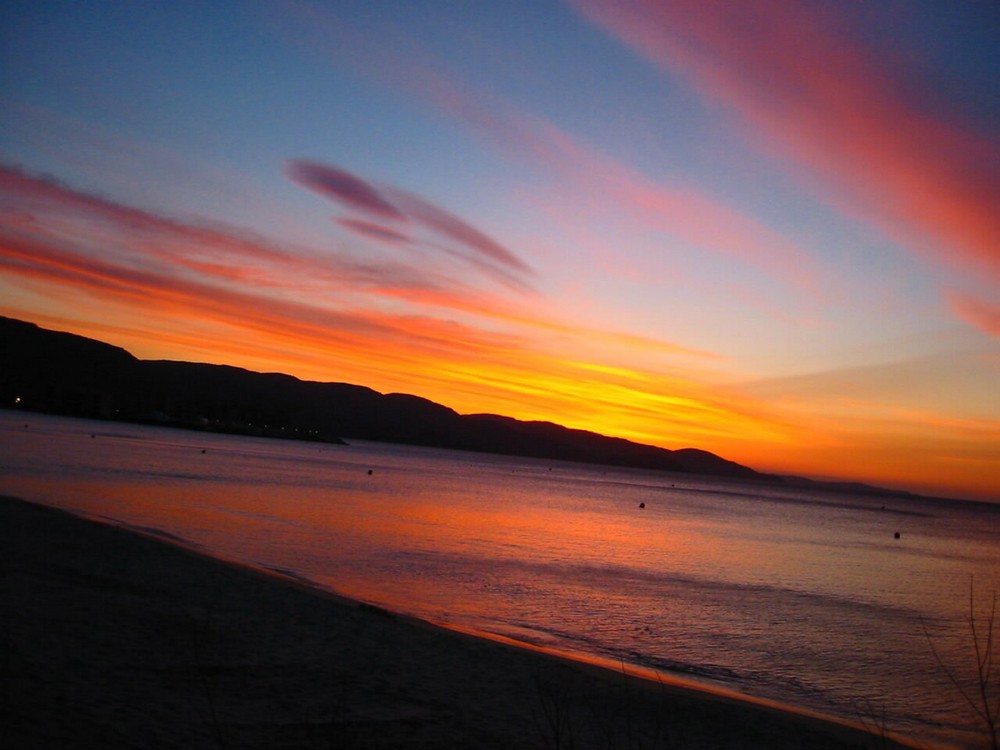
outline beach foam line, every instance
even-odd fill
[[[848,721],[822,712],[749,694],[646,666],[580,651],[559,648],[532,643],[500,634],[445,622],[430,621],[433,625],[473,637],[486,639],[521,649],[525,649],[546,657],[579,664],[600,670],[603,679],[618,677],[642,681],[646,689],[664,691],[671,690],[690,695],[701,695],[706,699],[733,702],[757,707],[764,711],[821,722],[844,730],[848,734],[860,733],[870,737],[870,730],[861,723]],[[903,738],[896,737],[895,741],[903,747],[909,747]]]

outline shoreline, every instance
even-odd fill
[[[0,498],[4,555],[2,584],[7,610],[5,698],[0,710],[12,747],[424,747],[543,748],[547,747],[796,748],[904,748],[908,746],[811,713],[644,674],[636,666],[623,670],[493,636],[428,622],[349,599],[285,573],[213,558],[150,530],[129,528],[8,497]]]

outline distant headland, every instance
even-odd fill
[[[856,483],[818,483],[803,479],[765,474],[701,449],[689,448],[671,450],[545,422],[528,422],[491,414],[462,414],[426,399],[406,394],[383,394],[359,385],[305,381],[286,374],[255,372],[231,366],[160,360],[140,360],[122,348],[78,335],[44,329],[32,323],[0,316],[0,405],[4,408],[121,421],[145,422],[198,430],[341,443],[347,438],[712,476],[883,493],[891,491]]]

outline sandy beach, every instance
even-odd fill
[[[247,569],[199,555],[170,541],[9,498],[0,498],[0,533],[3,537],[3,699],[0,712],[7,747],[366,748],[879,748],[900,746],[848,726],[629,675],[455,632],[331,595],[285,576]]]

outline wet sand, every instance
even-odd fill
[[[674,748],[849,749],[901,747],[850,727],[742,701],[652,681],[440,628],[320,591],[292,579],[221,562],[157,538],[9,498],[0,498],[0,533],[2,537],[3,695],[0,712],[6,748]]]

